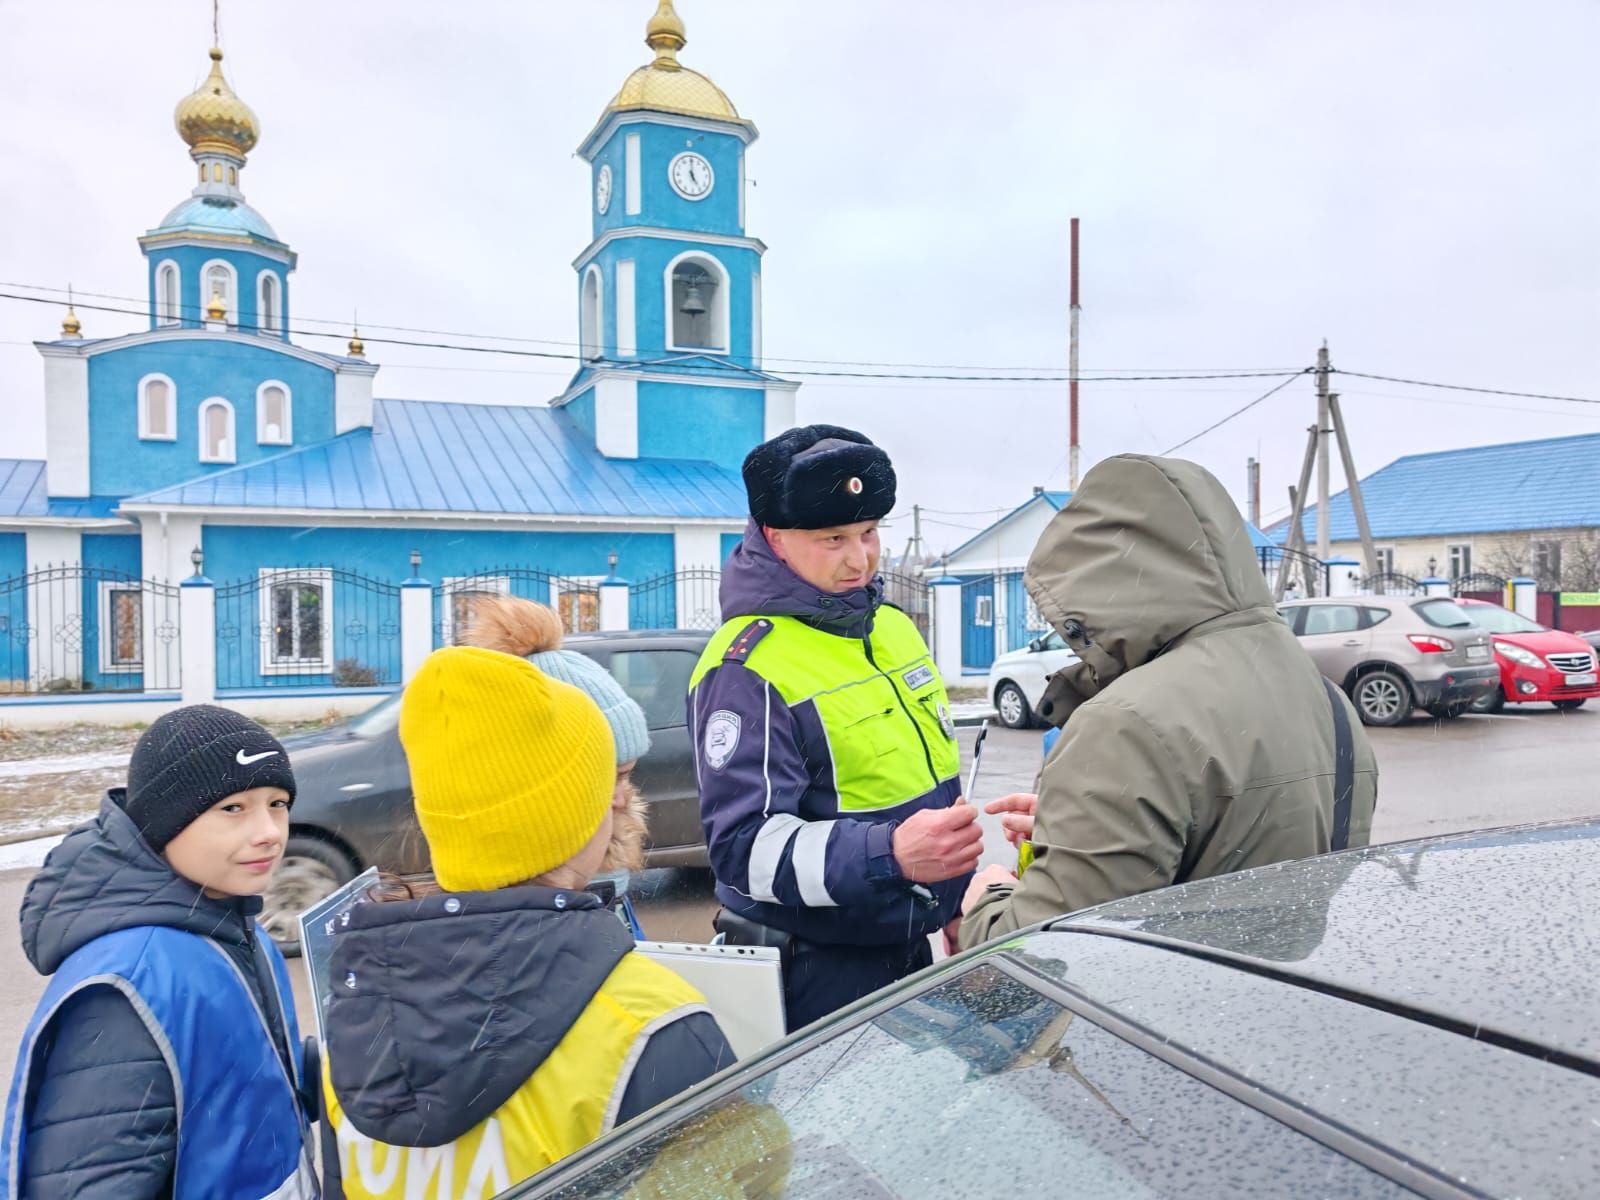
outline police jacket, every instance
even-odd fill
[[[53,977],[24,1034],[9,1094],[0,1160],[7,1196],[141,1199],[165,1196],[306,1197],[315,1195],[293,1005],[283,961],[254,919],[260,899],[213,900],[179,876],[144,842],[122,807],[120,788],[104,800],[97,820],[70,833],[31,882],[22,907],[22,946],[36,969]]]
[[[596,895],[528,885],[489,892],[446,893],[415,900],[356,905],[334,942],[324,1058],[324,1107],[334,1139],[323,1141],[329,1175],[348,1198],[432,1196],[486,1200],[734,1061],[732,1051],[700,994],[676,974],[634,952],[632,935]]]
[[[838,595],[821,594],[778,561],[759,528],[752,524],[724,567],[721,584],[723,626],[707,645],[692,678],[687,711],[695,742],[701,815],[720,902],[726,907],[768,926],[823,944],[904,945],[939,929],[957,914],[968,876],[932,885],[935,905],[927,908],[913,896],[893,854],[892,839],[897,823],[921,809],[949,807],[960,795],[959,756],[946,693],[922,636],[905,613],[881,603],[881,582]]]

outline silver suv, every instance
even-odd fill
[[[1287,602],[1278,609],[1324,675],[1346,690],[1366,725],[1393,726],[1406,719],[1414,708],[1423,708],[1437,718],[1455,718],[1500,682],[1488,634],[1474,623],[1466,610],[1448,597],[1413,597],[1355,596]]]

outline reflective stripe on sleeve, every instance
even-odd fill
[[[805,823],[796,835],[791,860],[802,901],[808,907],[831,907],[838,906],[825,885],[826,854],[828,841],[836,821],[815,821]]]
[[[763,823],[752,844],[748,870],[750,895],[754,900],[772,903],[781,903],[775,892],[776,878],[784,850],[793,836],[807,824],[802,819],[792,814],[774,814]]]

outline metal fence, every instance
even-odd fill
[[[1390,571],[1374,574],[1361,578],[1357,585],[1360,591],[1373,595],[1411,596],[1421,594],[1424,590],[1420,580],[1400,572]]]
[[[1496,574],[1485,572],[1475,572],[1453,578],[1451,582],[1451,594],[1459,598],[1476,599],[1502,605],[1507,603],[1509,580]]]
[[[463,576],[446,577],[434,587],[434,641],[436,646],[459,644],[465,638],[476,603],[482,597],[492,595],[510,595],[546,604],[557,612],[567,633],[595,632],[599,630],[599,579],[561,576],[538,568],[522,566],[486,567]]]
[[[93,692],[169,692],[181,687],[178,587],[103,568],[73,565],[47,568],[0,580],[0,690],[13,694],[59,694]]]
[[[635,582],[629,587],[629,625],[635,629],[663,629],[680,628],[712,631],[722,624],[719,593],[721,571],[715,568],[694,568],[660,574]]]
[[[1281,581],[1283,585],[1281,594],[1288,597],[1308,598],[1329,595],[1331,590],[1331,573],[1327,564],[1307,553],[1282,547],[1264,546],[1257,549],[1258,562],[1269,586],[1276,591]]]
[[[915,624],[925,641],[931,637],[932,615],[932,588],[926,581],[916,576],[893,572],[884,572],[882,576],[885,588],[885,601],[903,611]]]
[[[262,570],[254,576],[215,588],[217,683],[218,690],[319,686],[348,687],[394,686],[400,682],[400,587],[336,567]]]

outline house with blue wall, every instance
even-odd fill
[[[507,589],[557,605],[572,628],[593,628],[599,579],[662,580],[637,594],[637,624],[685,625],[709,603],[684,581],[719,565],[743,528],[746,507],[738,467],[751,446],[793,424],[796,384],[761,369],[761,242],[744,228],[745,154],[758,132],[710,79],[678,62],[687,38],[670,0],[663,0],[646,29],[652,59],[629,76],[578,149],[590,172],[591,240],[573,262],[582,358],[567,388],[547,403],[501,406],[383,398],[359,332],[335,355],[294,342],[290,288],[297,255],[245,197],[240,179],[259,137],[256,115],[228,86],[218,48],[202,86],[178,104],[174,121],[192,159],[191,192],[141,238],[149,327],[125,336],[90,338],[70,307],[59,338],[37,344],[44,366],[46,458],[0,460],[0,685],[18,690],[161,689],[177,637],[177,586],[201,572],[216,584],[218,684],[233,688],[393,681],[399,660],[396,588],[419,571],[442,590],[435,635],[448,641],[465,610],[450,597]]]

